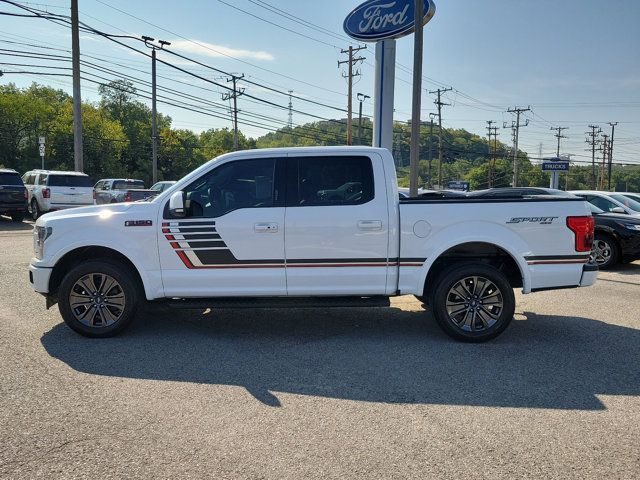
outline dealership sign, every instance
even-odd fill
[[[542,163],[542,171],[569,171],[569,161],[546,161]]]
[[[343,25],[344,31],[352,38],[363,41],[376,41],[386,39],[398,38],[413,32],[415,28],[414,0],[368,0],[354,9],[346,18]],[[423,0],[423,26],[435,15],[435,3],[431,0]]]

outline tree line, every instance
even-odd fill
[[[141,178],[149,185],[151,178],[151,109],[137,99],[137,91],[131,82],[120,80],[99,86],[100,101],[82,103],[84,160],[84,171],[94,180],[110,177]],[[0,86],[0,166],[14,168],[21,173],[34,168],[40,168],[41,161],[38,150],[38,137],[46,136],[45,169],[73,170],[73,117],[72,98],[63,91],[34,83],[29,87],[21,89],[12,84]],[[469,181],[472,189],[488,188],[490,169],[493,163],[493,186],[506,187],[512,182],[513,152],[509,146],[498,142],[494,158],[487,139],[461,129],[443,129],[442,136],[443,151],[442,168],[443,185],[452,180]],[[210,129],[200,133],[172,127],[172,118],[158,113],[159,148],[158,153],[160,179],[175,181],[212,158],[233,150],[233,132],[230,128]],[[346,119],[335,119],[282,128],[255,139],[239,134],[240,149],[322,145],[344,145],[346,141]],[[438,126],[424,123],[420,132],[419,184],[426,188],[438,182]],[[395,122],[393,154],[398,168],[398,178],[400,186],[408,186],[409,167],[410,124]],[[530,160],[526,152],[519,151],[519,186],[549,186],[549,176]],[[615,166],[612,177],[612,187],[617,190],[640,191],[640,166]],[[591,184],[591,167],[586,164],[571,167],[568,180],[562,174],[561,185],[572,189],[588,189]],[[357,118],[353,127],[354,144],[370,145],[372,141],[372,122],[365,117],[359,129]]]

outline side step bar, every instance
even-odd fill
[[[172,299],[165,301],[165,305],[172,308],[183,309],[248,309],[293,308],[350,308],[389,307],[390,303],[389,297],[383,296],[362,297],[350,296],[335,296],[333,297],[232,297],[185,299]]]

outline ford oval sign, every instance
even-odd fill
[[[398,38],[414,32],[414,0],[369,0],[354,9],[346,18],[343,25],[344,31],[352,38],[363,41],[376,41],[384,39]],[[435,15],[435,5],[432,0],[423,0],[424,4],[423,26]]]

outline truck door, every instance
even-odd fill
[[[261,158],[258,152],[252,158],[231,160],[214,167],[185,187],[187,217],[176,219],[169,217],[167,200],[158,222],[159,252],[165,296],[192,297],[286,295],[286,284],[284,256],[284,160],[272,158]]]
[[[289,295],[369,295],[385,293],[388,266],[396,261],[388,257],[389,229],[389,218],[384,174],[381,161],[372,162],[371,157],[352,155],[318,156],[310,155],[289,156],[287,167],[287,207],[285,223],[285,249],[287,264],[287,290]]]

